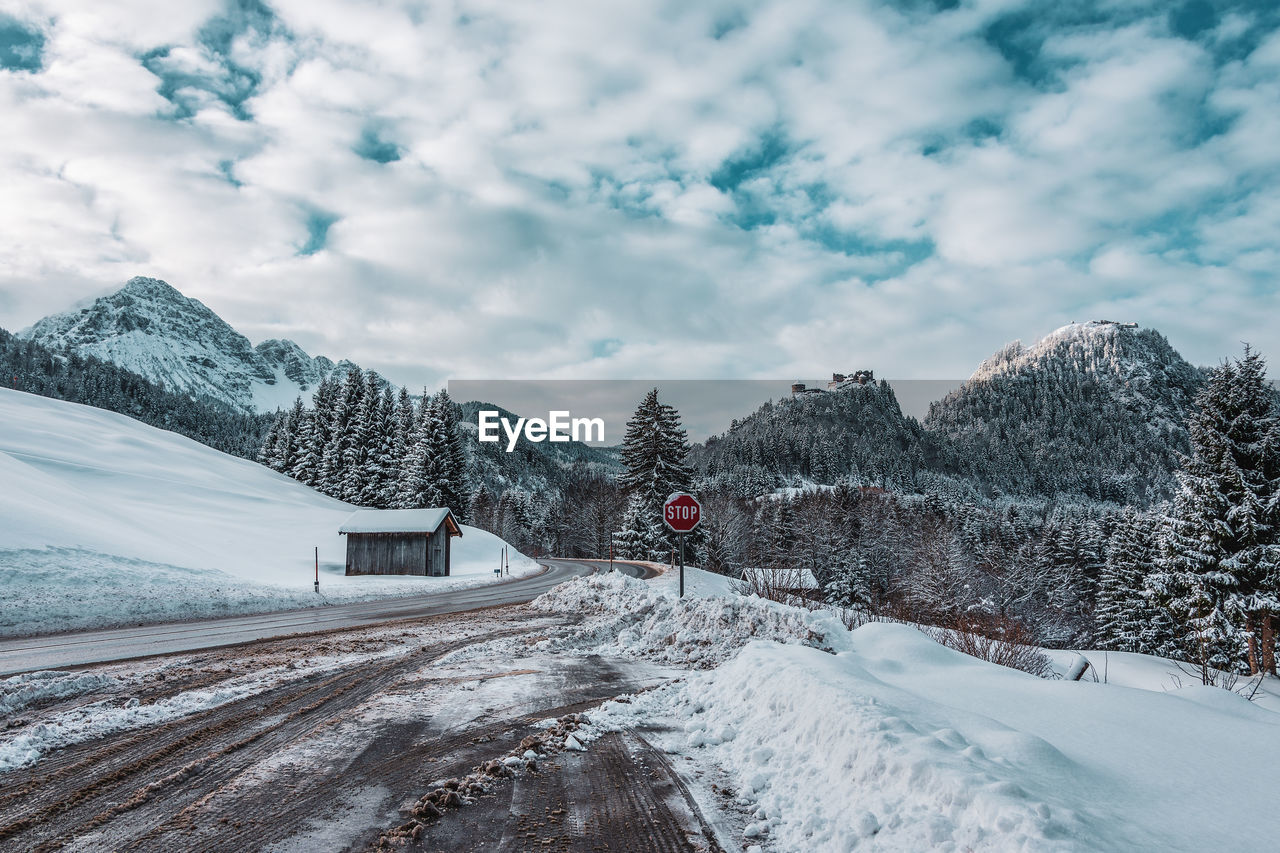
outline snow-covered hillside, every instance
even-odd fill
[[[256,347],[200,301],[186,297],[162,280],[135,276],[118,292],[41,320],[18,335],[56,350],[67,349],[106,360],[164,385],[168,390],[212,397],[243,411],[269,412],[288,405],[335,371],[343,372],[352,364],[309,355],[289,340],[266,340]]]
[[[337,527],[355,509],[252,462],[223,454],[185,438],[100,409],[0,389],[0,584],[0,634],[13,635],[160,619],[251,612],[424,591],[489,581],[503,543],[487,532],[464,526],[464,537],[453,541],[453,578],[343,577],[344,544]],[[312,591],[315,546],[320,548],[322,603]],[[535,570],[533,561],[512,559],[512,574]]]
[[[1098,501],[1148,505],[1170,497],[1180,454],[1189,450],[1185,423],[1203,376],[1183,359],[1158,331],[1109,322],[1073,323],[1054,331],[1028,348],[1016,340],[983,362],[966,383],[931,406],[925,425],[941,448],[946,472],[1007,495],[1071,494]]]

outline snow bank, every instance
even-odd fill
[[[336,531],[355,509],[255,463],[223,454],[176,434],[156,429],[116,413],[0,388],[0,544],[0,637],[190,617],[254,612],[435,591],[490,582],[504,542],[491,534],[467,526],[452,544],[452,578],[344,577],[345,543]],[[512,553],[512,576],[538,571],[535,562]],[[320,548],[322,597],[313,594],[315,548]]]
[[[590,646],[593,651],[632,655],[673,663],[705,667],[718,665],[751,640],[765,639],[788,644],[802,644],[832,650],[849,648],[849,633],[830,613],[803,610],[752,597],[688,597],[682,600],[664,588],[619,573],[585,576],[559,585],[531,602],[534,608],[548,612],[589,616],[568,641],[545,640],[548,646],[559,643]]]
[[[853,650],[831,655],[801,646],[754,642],[718,669],[691,674],[685,682],[605,706],[591,716],[598,732],[656,720],[682,729],[673,748],[727,771],[739,804],[753,813],[745,837],[768,838],[776,850],[1168,851],[1269,850],[1280,833],[1271,780],[1280,745],[1280,719],[1223,690],[1199,688],[1165,694],[1106,685],[1039,679],[948,650],[907,625],[869,624],[851,633]]]
[[[90,673],[79,673],[45,670],[18,675],[0,681],[0,718],[6,717],[39,702],[82,695],[117,684],[116,679],[105,675]]]
[[[220,686],[216,688],[187,691],[151,704],[142,704],[136,699],[95,702],[69,709],[21,729],[18,734],[8,737],[0,737],[0,773],[37,762],[45,753],[58,748],[102,737],[116,732],[164,723],[183,716],[211,709],[262,691],[270,684],[264,679],[255,679],[243,683]]]

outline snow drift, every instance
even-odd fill
[[[584,617],[573,634],[543,643],[654,659],[700,670],[658,689],[604,704],[576,737],[587,746],[603,732],[641,726],[668,750],[689,756],[703,779],[718,779],[749,816],[742,832],[744,842],[782,851],[1230,851],[1270,849],[1280,832],[1271,779],[1280,756],[1280,714],[1221,689],[1178,685],[1171,663],[1138,655],[1120,656],[1109,671],[1144,688],[1039,678],[945,648],[910,625],[871,623],[849,633],[833,616],[743,596],[677,599],[665,581],[645,583],[618,574],[575,579],[534,600],[537,608]]]
[[[848,630],[827,611],[808,611],[753,597],[731,596],[677,597],[666,583],[661,588],[619,573],[584,576],[555,587],[532,602],[533,608],[555,613],[587,615],[586,622],[570,635],[569,644],[602,652],[633,655],[661,661],[706,668],[720,664],[751,640],[764,639],[782,643],[807,645],[830,650],[848,649]],[[546,640],[548,647],[557,641]]]
[[[491,581],[503,542],[489,533],[467,526],[452,547],[453,578],[343,577],[344,541],[336,531],[354,509],[255,463],[223,454],[176,434],[149,427],[123,415],[0,388],[0,584],[0,636],[160,620],[254,612],[313,605],[314,548],[320,548],[322,603],[430,591]],[[531,560],[512,558],[513,575],[537,570]]]
[[[662,722],[682,732],[668,748],[727,771],[739,805],[752,813],[745,836],[771,839],[771,849],[794,851],[1230,851],[1270,849],[1280,832],[1271,783],[1280,737],[1280,717],[1224,690],[1198,687],[1168,693],[1038,678],[948,650],[909,626],[871,623],[851,633],[851,649],[834,655],[801,646],[755,641],[718,669],[691,674],[685,682],[606,705],[592,715],[595,731],[581,735],[587,742],[601,732],[644,723]]]

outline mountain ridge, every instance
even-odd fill
[[[1159,332],[1129,323],[1095,321],[1062,326],[1027,346],[1015,340],[986,358],[963,384],[931,404],[928,415],[920,421],[903,414],[889,383],[873,383],[771,402],[695,448],[691,459],[706,481],[745,496],[783,486],[847,482],[899,490],[930,492],[959,498],[1067,499],[1151,505],[1171,495],[1181,454],[1189,450],[1186,421],[1204,373],[1184,360]]]
[[[49,315],[17,333],[17,337],[57,350],[93,356],[132,371],[172,391],[217,399],[245,413],[266,412],[287,406],[295,397],[314,388],[323,379],[356,366],[348,360],[335,362],[324,356],[312,357],[292,340],[270,339],[255,345],[195,297],[188,297],[161,279],[136,276],[115,292],[80,304],[66,311]]]

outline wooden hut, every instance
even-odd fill
[[[396,574],[427,576],[448,576],[450,572],[450,539],[463,534],[449,508],[425,508],[392,510],[360,510],[353,513],[339,529],[339,533],[347,537],[345,575]]]

